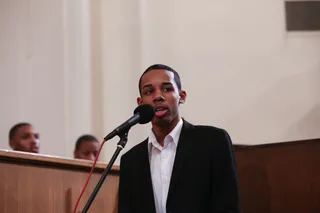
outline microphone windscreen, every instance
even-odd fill
[[[151,121],[155,115],[155,109],[152,105],[148,104],[144,104],[139,106],[134,110],[134,114],[139,113],[140,117],[139,123],[142,124],[143,124],[147,123]]]

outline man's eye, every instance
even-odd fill
[[[164,88],[163,91],[167,92],[173,90],[170,88]]]
[[[147,91],[143,93],[146,95],[149,95],[153,92],[151,91]]]
[[[29,137],[29,135],[23,135],[22,139],[23,138],[24,139],[28,139]]]

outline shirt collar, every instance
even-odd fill
[[[181,130],[182,130],[183,122],[182,118],[180,118],[179,122],[177,124],[174,128],[165,138],[170,137],[173,141],[174,142],[176,147],[177,147],[180,136]],[[151,128],[148,139],[148,152],[150,153],[152,146],[156,147],[160,147],[160,144],[158,143],[156,138]]]

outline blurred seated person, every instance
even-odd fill
[[[9,144],[12,149],[16,151],[30,152],[33,153],[39,153],[39,149],[40,143],[39,134],[35,129],[30,123],[23,122],[15,124],[10,130],[9,133]]]
[[[96,157],[98,152],[99,147],[99,143],[97,139],[92,135],[86,134],[87,135],[83,135],[77,139],[74,152],[74,158],[79,159],[90,160],[94,161]]]

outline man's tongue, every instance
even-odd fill
[[[157,117],[162,117],[167,113],[167,109],[158,109],[155,114]]]

